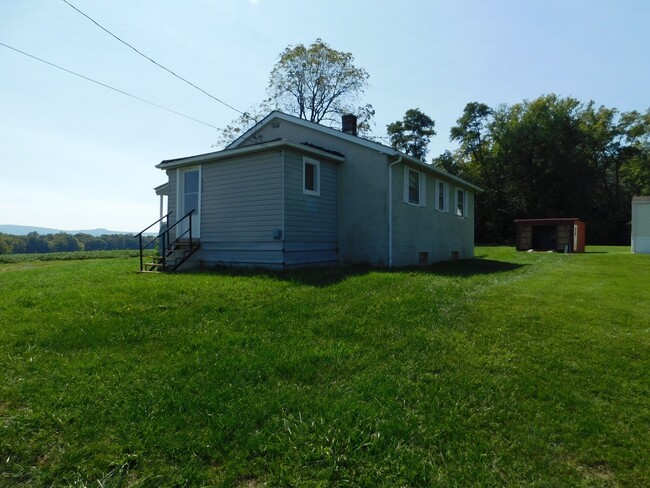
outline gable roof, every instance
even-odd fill
[[[461,178],[451,174],[442,169],[430,164],[425,163],[418,159],[401,152],[391,147],[329,127],[278,111],[273,111],[227,146],[223,151],[226,151],[249,146],[242,146],[248,141],[254,140],[253,135],[264,127],[268,125],[274,120],[279,120],[291,123],[310,129],[374,150],[392,157],[401,158],[409,165],[437,176],[445,178],[466,187],[479,192],[483,190],[479,187]]]

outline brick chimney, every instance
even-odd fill
[[[347,114],[342,116],[342,131],[348,134],[356,136],[357,134],[357,117],[351,114]]]

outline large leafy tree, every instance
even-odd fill
[[[280,55],[278,60],[270,75],[267,91],[270,97],[280,109],[304,119],[319,123],[329,122],[336,123],[344,113],[353,111],[359,97],[367,89],[369,75],[365,70],[354,65],[354,58],[351,53],[339,51],[331,48],[322,39],[318,39],[308,47],[301,44],[287,47]]]
[[[387,133],[390,139],[392,147],[421,160],[424,161],[428,151],[427,147],[430,141],[430,137],[435,135],[435,121],[417,108],[407,110],[402,120],[387,125]]]
[[[471,154],[474,160],[481,162],[485,160],[489,134],[489,119],[493,112],[486,104],[475,102],[470,102],[465,107],[462,115],[457,121],[457,125],[452,128],[450,134],[450,140],[461,142],[461,149],[467,154]]]
[[[317,123],[340,128],[341,116],[347,113],[355,114],[358,118],[357,129],[360,134],[369,133],[375,112],[371,104],[357,105],[368,85],[369,76],[365,69],[354,66],[354,56],[348,52],[337,51],[318,38],[314,43],[308,46],[301,44],[289,46],[282,51],[276,64],[270,74],[267,88],[268,98],[258,105],[251,108],[221,130],[219,145],[225,145],[239,136],[272,110],[278,110]]]

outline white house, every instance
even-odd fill
[[[166,173],[167,183],[157,188],[157,194],[167,194],[168,229],[191,211],[194,247],[184,266],[242,265],[281,268],[293,266],[367,264],[378,266],[407,266],[474,256],[474,195],[480,188],[443,170],[383,145],[356,135],[356,118],[347,115],[341,131],[278,112],[272,112],[222,151],[164,161],[156,166]],[[168,243],[187,230],[189,221],[170,230]]]
[[[631,249],[632,253],[650,254],[650,196],[638,196],[632,198],[632,212]]]

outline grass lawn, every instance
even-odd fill
[[[133,258],[72,261],[30,261],[0,264],[0,486],[156,487],[161,486],[457,486],[461,485],[614,486],[650,486],[650,256],[631,255],[628,248],[591,247],[582,255],[516,253],[512,248],[484,247],[476,249],[477,259],[407,270],[329,269],[282,273],[234,272],[157,275],[135,273],[139,263]]]

